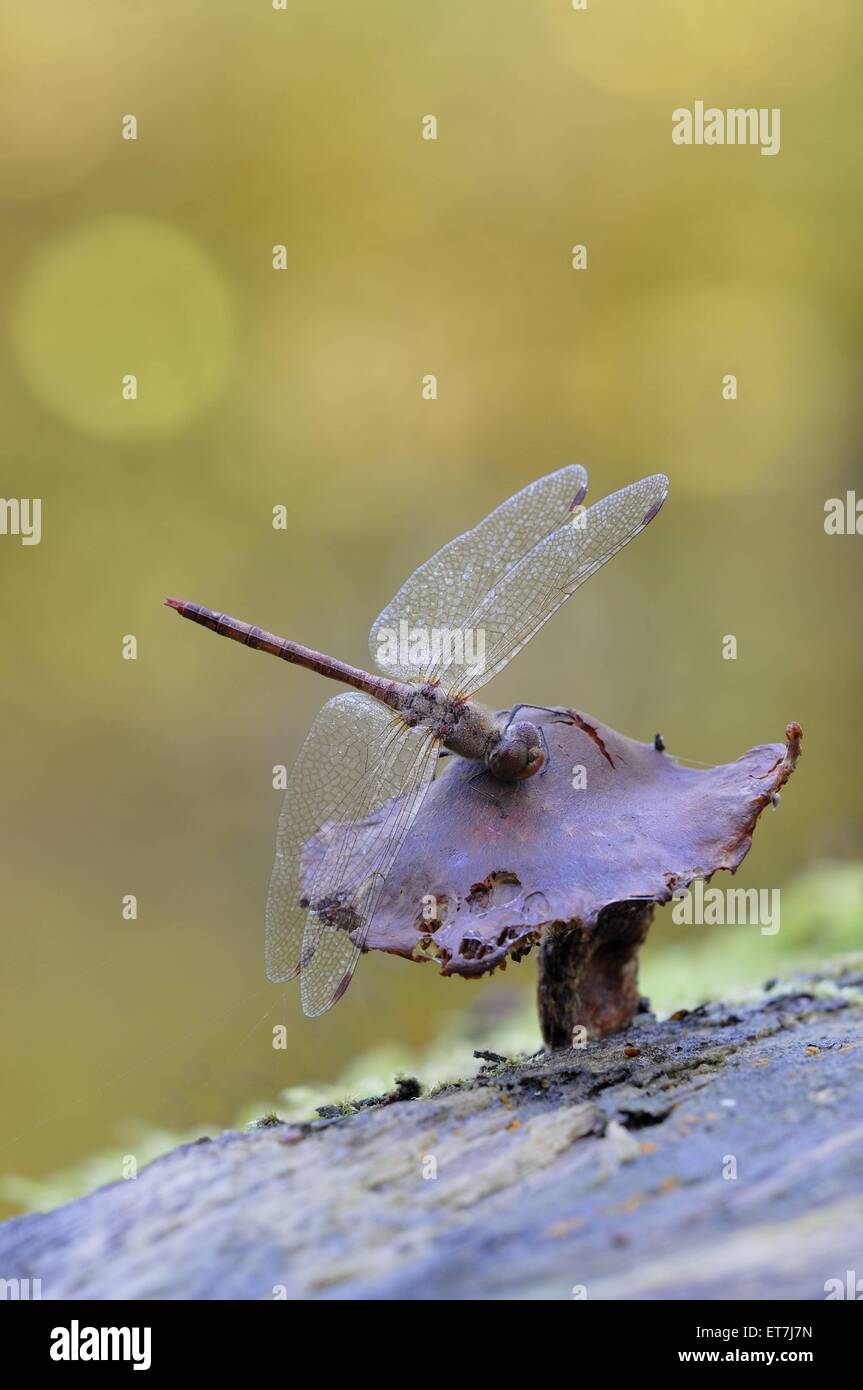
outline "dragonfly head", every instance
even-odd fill
[[[544,739],[538,727],[528,721],[521,721],[509,725],[486,759],[492,775],[504,781],[518,781],[525,780],[541,770],[545,763],[547,754]]]

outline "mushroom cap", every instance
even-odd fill
[[[499,782],[481,765],[453,755],[429,789],[384,886],[363,945],[365,950],[383,950],[415,960],[439,959],[443,974],[479,975],[525,953],[543,929],[555,923],[578,923],[584,933],[592,933],[604,908],[624,902],[664,903],[699,876],[707,880],[719,869],[735,870],[748,852],[757,819],[788,778],[800,754],[800,725],[788,724],[785,745],[763,743],[731,763],[701,770],[685,767],[653,743],[638,742],[573,709],[546,711],[525,707],[517,714],[542,729],[549,755],[544,771],[521,783]],[[325,825],[305,848],[304,869],[308,881],[333,828]],[[358,824],[360,836],[374,833],[377,814]]]

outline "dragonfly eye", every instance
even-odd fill
[[[546,761],[546,749],[539,743],[537,743],[528,750],[528,762],[522,777],[526,778],[534,775],[542,769]]]

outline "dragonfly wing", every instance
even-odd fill
[[[352,691],[328,701],[311,727],[288,780],[279,823],[267,901],[267,976],[277,984],[299,975],[307,910],[303,904],[302,855],[304,846],[327,820],[338,819],[339,809],[349,801],[351,792],[375,758],[370,743],[371,708],[379,709],[369,696]],[[378,729],[372,724],[372,735]]]
[[[608,496],[573,517],[541,541],[516,565],[510,568],[469,617],[469,625],[484,637],[484,661],[482,670],[468,674],[463,680],[451,662],[432,674],[463,698],[472,695],[508,664],[577,588],[651,522],[667,495],[668,479],[661,473],[640,480]]]
[[[303,1010],[308,1017],[322,1014],[344,994],[355,969],[387,877],[433,777],[440,743],[430,731],[412,731],[402,724],[378,741],[374,765],[355,787],[339,821],[324,828],[313,849],[316,863],[309,865],[306,893],[310,901],[302,947],[301,994]]]
[[[311,728],[288,781],[278,826],[277,843],[267,899],[267,941],[264,952],[268,978],[278,984],[297,976],[303,963],[303,940],[309,922],[311,889],[303,861],[304,852],[322,827],[354,822],[392,798],[400,788],[395,785],[427,740],[420,731],[410,731],[385,706],[354,690],[327,701]],[[324,876],[328,876],[328,891],[339,891],[338,876],[347,881],[353,874],[354,888],[359,888],[363,877],[359,853],[351,859],[349,834],[344,833],[336,843],[331,832],[331,850],[321,863],[317,899],[324,897]]]
[[[587,491],[587,471],[579,465],[570,465],[534,482],[501,504],[473,529],[452,540],[416,570],[381,613],[372,628],[369,640],[370,654],[380,670],[394,679],[418,681],[428,674],[421,661],[411,661],[397,643],[401,623],[424,634],[443,629],[462,634],[468,618],[504,574],[549,533],[558,528]]]

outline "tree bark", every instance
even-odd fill
[[[0,1225],[0,1277],[42,1280],[42,1298],[321,1299],[822,1299],[863,1272],[860,1176],[863,1159],[863,966],[845,963],[764,991],[746,1005],[710,1004],[662,1022],[642,1013],[619,1035],[510,1062],[485,1061],[475,1077],[412,1100],[408,1083],[349,1114],[298,1126],[281,1124],[182,1146],[139,1173],[47,1214],[22,1216]]]

